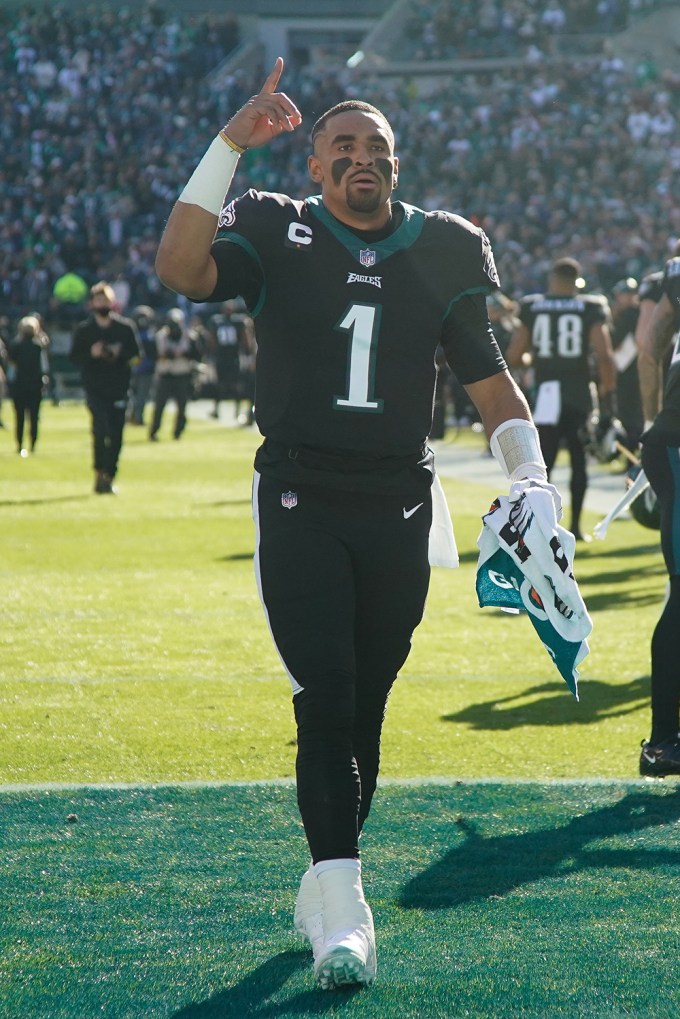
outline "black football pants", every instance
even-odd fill
[[[545,461],[549,480],[563,439],[566,444],[570,460],[570,497],[571,531],[576,534],[580,533],[580,519],[588,483],[586,465],[586,456],[582,432],[587,416],[580,411],[564,407],[557,425],[537,425],[541,450]]]
[[[87,402],[91,415],[93,443],[93,465],[95,470],[105,472],[110,478],[115,478],[122,445],[127,403],[126,399],[115,400],[88,393]]]
[[[313,860],[358,857],[358,839],[375,791],[379,766],[381,730],[389,691],[410,650],[412,633],[422,618],[429,582],[428,543],[432,509],[429,490],[421,504],[397,494],[348,492],[305,486],[291,493],[284,482],[255,474],[253,508],[257,531],[256,570],[261,597],[273,638],[293,686],[298,745],[296,767],[298,804]]]
[[[13,398],[15,413],[15,429],[17,449],[22,450],[24,443],[25,418],[28,414],[30,425],[30,432],[31,450],[37,443],[42,394],[40,390],[21,390],[14,393]]]
[[[660,516],[660,535],[662,551],[670,580],[668,597],[654,631],[651,644],[651,701],[652,727],[650,739],[653,744],[676,738],[680,725],[680,659],[678,655],[678,634],[680,630],[680,449],[650,442],[643,444],[641,458],[643,468],[658,499]]]

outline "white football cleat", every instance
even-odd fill
[[[319,954],[315,957],[314,974],[322,989],[333,989],[339,987],[353,985],[369,985],[375,980],[377,965],[374,937],[371,924],[370,932],[363,926],[325,938]]]
[[[315,961],[323,945],[324,936],[321,893],[316,875],[312,863],[309,868],[302,876],[294,910],[294,928],[310,943]]]
[[[322,947],[315,953],[314,974],[323,990],[352,985],[370,985],[375,978],[377,967],[374,930],[372,913],[365,900],[361,880],[361,862],[353,859],[324,861],[314,867],[321,896],[324,937]]]

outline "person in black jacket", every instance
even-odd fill
[[[141,357],[141,348],[135,323],[114,312],[115,293],[107,282],[99,282],[90,289],[90,316],[76,326],[69,358],[80,367],[88,405],[92,418],[92,426],[95,478],[95,492],[99,494],[115,494],[113,483],[117,471],[122,442],[132,364]]]
[[[30,448],[32,453],[37,443],[40,407],[49,371],[47,356],[48,339],[36,317],[26,316],[19,321],[15,339],[9,344],[8,357],[10,365],[10,389],[15,411],[15,432],[18,452],[21,457],[28,457],[28,451],[24,445],[25,416],[28,415],[30,430]]]

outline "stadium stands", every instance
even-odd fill
[[[327,105],[354,94],[380,105],[394,124],[402,165],[399,198],[428,208],[447,207],[482,224],[493,241],[505,291],[514,295],[539,287],[549,262],[558,254],[577,254],[586,269],[590,286],[607,290],[615,280],[657,268],[667,256],[669,237],[680,234],[680,210],[674,200],[680,172],[680,145],[677,134],[680,76],[656,64],[653,52],[638,60],[621,60],[612,46],[617,30],[664,6],[662,1],[523,0],[446,3],[436,0],[399,0],[394,5],[377,0],[369,7],[394,56],[345,64],[351,53],[319,50],[311,64],[289,65],[283,86],[302,108],[308,126]],[[262,19],[197,11],[210,4],[103,9],[71,3],[56,19],[53,10],[4,5],[0,12],[1,202],[0,209],[0,312],[12,320],[33,309],[52,319],[60,308],[51,295],[55,281],[69,270],[89,281],[108,276],[129,293],[129,307],[141,303],[163,308],[172,303],[152,272],[156,245],[169,209],[217,128],[261,83],[264,66],[230,64],[246,33],[265,32],[276,7],[259,0]],[[303,195],[310,190],[306,172],[307,134],[304,130],[245,156],[233,186],[236,194],[249,185]],[[528,19],[537,25],[537,36],[507,62],[508,41],[520,39],[507,28],[510,15],[520,27]],[[583,56],[566,61],[545,40],[568,37]],[[454,6],[458,14],[454,41],[437,26]],[[397,43],[385,29],[391,17],[409,15]],[[419,73],[397,73],[399,57],[415,57]],[[434,75],[430,56],[449,57],[450,68]],[[472,10],[485,14],[473,27]]]

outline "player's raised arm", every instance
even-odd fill
[[[252,97],[230,119],[213,141],[182,192],[170,215],[158,249],[155,266],[158,276],[166,286],[193,299],[200,300],[209,296],[215,287],[217,272],[210,250],[217,226],[217,220],[241,155],[249,148],[260,147],[285,131],[293,131],[302,122],[301,113],[285,93],[276,91],[284,66],[282,59],[278,57],[260,92]]]

